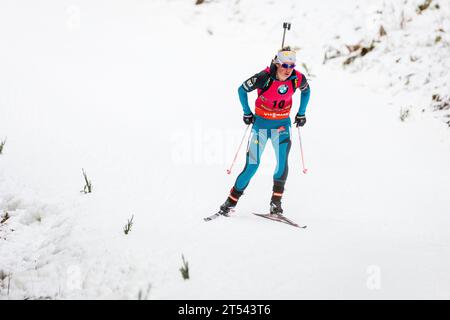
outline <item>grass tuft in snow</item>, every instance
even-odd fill
[[[408,118],[410,114],[410,110],[406,108],[406,109],[401,108],[400,113],[400,120],[403,122]]]
[[[54,300],[56,299],[50,296],[40,296],[36,297],[30,296],[28,296],[23,299],[25,300]]]
[[[86,173],[83,168],[82,170],[85,182],[85,185],[82,191],[79,191],[86,194],[92,192],[92,184],[90,180],[88,178]]]
[[[2,224],[6,222],[10,217],[8,212],[6,210],[5,212],[1,217],[0,225],[1,224]]]
[[[337,49],[332,47],[329,47],[325,50],[324,55],[323,64],[326,64],[328,60],[330,60],[338,58],[342,56],[342,52],[341,51]]]
[[[379,37],[382,37],[387,35],[387,33],[384,27],[382,26],[384,25],[381,25],[379,31]]]
[[[450,109],[450,96],[448,97],[442,97],[441,95],[437,94],[433,94],[432,96],[433,106],[435,110],[446,110]]]
[[[185,259],[183,254],[182,256],[183,264],[181,268],[179,269],[181,273],[184,280],[186,280],[190,278],[189,275],[189,265],[187,261]]]
[[[146,291],[145,290],[145,295],[142,289],[140,290],[139,291],[138,296],[138,300],[148,300],[149,295],[151,288],[151,284],[149,284]]]
[[[350,55],[343,63],[344,66],[348,65],[355,61],[358,57],[363,57],[370,52],[375,48],[375,40],[374,40],[368,45],[363,45],[359,43],[355,45],[347,45],[347,49],[349,50],[350,54]]]
[[[131,219],[129,219],[123,230],[126,236],[131,230],[131,226],[132,228],[133,224],[134,215],[132,215]]]
[[[424,3],[423,3],[417,7],[417,10],[416,10],[418,14],[420,14],[427,9],[428,9],[432,2],[432,0],[425,0]]]
[[[0,141],[0,154],[2,154],[4,146],[6,143],[6,137],[5,139]]]
[[[3,285],[4,280],[8,277],[7,273],[2,270],[0,270],[0,283],[2,283]]]
[[[381,42],[377,39],[371,41],[367,44],[363,44],[363,40],[357,43],[352,45],[344,44],[346,53],[342,51],[333,47],[328,47],[324,53],[324,57],[323,64],[324,64],[329,60],[347,56],[345,60],[342,63],[344,67],[349,65],[353,63],[358,57],[363,57],[376,48],[375,44]],[[379,32],[379,37],[385,36],[387,34],[384,28],[381,25]]]
[[[450,96],[442,96],[438,94],[433,94],[432,97],[432,106],[435,111],[437,111],[450,110]],[[450,118],[450,114],[448,114],[444,116],[445,122],[450,128],[450,120],[447,119]]]
[[[0,288],[1,290],[5,290],[5,288],[7,292],[7,296],[9,296],[10,290],[11,274],[12,273],[7,273],[2,270],[0,270]]]
[[[305,63],[301,63],[301,65],[303,68],[305,72],[305,75],[310,79],[315,77],[314,73],[313,75],[309,68]]]

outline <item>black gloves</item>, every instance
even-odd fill
[[[306,117],[303,115],[299,115],[297,114],[295,118],[295,122],[293,123],[297,126],[296,127],[302,126],[301,127],[305,125],[306,121]],[[253,113],[249,113],[251,114],[244,114],[243,119],[244,123],[247,125],[249,125],[255,122],[255,117]]]
[[[303,115],[299,115],[297,114],[295,118],[295,120],[294,124],[296,124],[296,127],[302,126],[301,127],[306,123],[306,117]]]
[[[244,113],[243,120],[246,125],[249,125],[255,122],[255,115],[254,117],[253,113],[249,113],[251,114],[245,114]]]

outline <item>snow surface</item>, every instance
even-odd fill
[[[190,1],[173,0],[93,1],[2,1],[0,5],[0,140],[8,137],[0,158],[0,215],[10,217],[0,225],[0,298],[5,299],[303,299],[383,299],[450,298],[450,196],[450,134],[433,112],[415,112],[403,122],[398,118],[407,90],[398,96],[385,89],[383,74],[379,78],[375,67],[348,72],[337,63],[323,64],[324,53],[339,30],[351,30],[360,20],[372,23],[372,15],[355,14],[355,8],[368,13],[394,2],[377,0],[309,1],[208,1],[197,7]],[[243,151],[231,175],[225,175],[245,128],[241,120],[242,112],[237,96],[237,87],[248,77],[264,68],[280,46],[283,20],[293,22],[285,42],[298,48],[298,60],[306,64],[312,91],[305,127],[301,129],[308,175],[302,175],[297,133],[294,129],[289,174],[283,205],[287,216],[309,228],[297,229],[253,216],[251,212],[266,212],[270,198],[275,158],[269,145],[260,167],[232,217],[205,223],[202,218],[217,211],[243,166]],[[83,168],[92,182],[93,193],[83,195]],[[190,280],[181,278],[182,254],[189,263]],[[387,68],[394,65],[390,55],[375,54]],[[128,236],[123,233],[123,226],[134,214],[134,224]],[[431,51],[422,51],[431,62]]]
[[[352,23],[346,24],[336,30],[334,36],[327,49],[330,53],[338,51],[343,58],[336,60],[354,72],[364,72],[372,84],[382,90],[387,90],[392,97],[390,103],[395,104],[400,115],[408,112],[407,116],[432,111],[436,118],[450,126],[450,0],[404,0],[402,1],[383,1],[381,5],[375,6],[367,6],[355,5],[355,18]],[[350,52],[349,47],[360,45],[374,48],[368,54],[357,58],[351,63],[344,64],[348,57],[355,56],[355,52]],[[381,27],[384,32],[380,34]]]

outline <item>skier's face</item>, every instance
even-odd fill
[[[287,79],[292,73],[294,69],[295,68],[289,68],[291,67],[284,68],[283,65],[279,64],[277,64],[277,74],[279,79],[283,81]],[[293,66],[293,64],[289,65],[292,66]]]

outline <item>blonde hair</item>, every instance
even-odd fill
[[[290,46],[285,46],[280,50],[279,51],[279,52],[286,51],[293,51]]]

